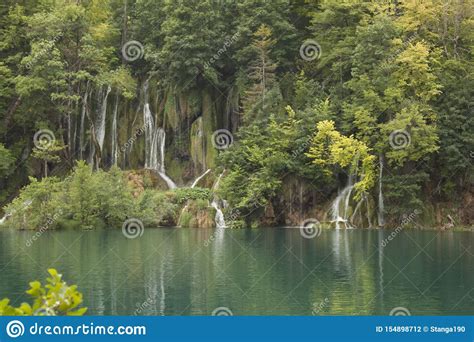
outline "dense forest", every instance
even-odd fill
[[[297,0],[3,0],[0,6],[0,207],[4,208],[2,223],[12,227],[35,229],[65,225],[98,226],[120,226],[124,220],[135,219],[146,225],[205,227],[294,226],[309,219],[340,228],[396,227],[401,224],[445,229],[456,226],[472,226],[474,219],[474,125],[473,102],[474,83],[473,44],[474,35],[473,2],[468,0],[381,0],[377,1]]]

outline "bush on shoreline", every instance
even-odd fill
[[[7,226],[19,229],[53,229],[63,226],[79,226],[83,228],[90,228],[100,226],[120,227],[127,218],[140,218],[145,225],[176,225],[181,206],[185,204],[187,200],[204,200],[210,198],[210,190],[198,188],[190,189],[179,189],[164,192],[149,188],[135,196],[133,187],[128,183],[123,171],[115,167],[107,171],[99,170],[93,172],[90,167],[83,161],[79,161],[71,174],[63,180],[56,177],[48,177],[40,180],[30,177],[30,184],[24,187],[17,198],[5,208],[5,212],[11,214]]]

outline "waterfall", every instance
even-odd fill
[[[378,224],[380,227],[385,225],[384,214],[384,204],[382,188],[383,167],[383,159],[382,155],[380,155],[379,160],[379,166],[380,170],[379,177],[379,186],[378,207]]]
[[[79,138],[79,157],[82,161],[83,158],[84,142],[84,129],[85,131],[84,125],[86,113],[88,102],[88,97],[89,93],[87,88],[86,90],[83,99],[83,104],[81,116]]]
[[[105,124],[106,120],[107,100],[109,94],[111,90],[111,86],[108,86],[104,96],[104,90],[101,88],[98,94],[99,111],[96,119],[95,130],[94,128],[95,137],[100,149],[99,153],[102,155],[103,145],[105,137]],[[94,164],[94,157],[96,152],[95,148],[95,144],[91,140],[91,146],[89,158],[88,163],[90,164]],[[96,166],[99,167],[99,165]]]
[[[226,224],[224,216],[222,211],[221,208],[219,199],[214,194],[214,197],[211,203],[211,206],[216,209],[216,213],[215,218],[216,228],[226,228]],[[214,192],[218,189],[221,178],[223,176],[224,170],[219,176],[214,185],[212,189]]]
[[[100,147],[100,153],[102,153],[104,140],[105,138],[105,126],[106,118],[107,106],[107,102],[108,96],[111,91],[111,87],[109,86],[108,86],[105,94],[103,97],[101,106],[97,120],[96,131],[95,133],[98,144]]]
[[[0,219],[0,225],[3,225],[8,218],[12,215],[12,213],[8,213],[6,214],[5,214],[3,218]]]
[[[349,177],[348,184],[345,188],[341,191],[333,202],[331,208],[331,218],[332,218],[331,222],[335,223],[336,229],[340,229],[340,222],[344,223],[345,228],[352,228],[349,221],[349,206],[352,192],[354,187],[352,177]]]
[[[219,206],[219,203],[217,199],[215,197],[211,203],[211,206],[216,209],[216,213],[215,218],[216,228],[226,228],[226,225],[223,213]]]
[[[144,118],[145,140],[145,168],[155,170],[166,183],[169,188],[172,189],[177,188],[176,184],[166,175],[165,168],[165,148],[166,134],[163,128],[157,127],[150,108],[148,96],[148,79],[144,84]]]
[[[117,119],[118,111],[119,97],[117,93],[115,101],[115,105],[113,115],[112,127],[111,146],[111,159],[112,165],[117,165],[118,157],[118,148],[117,150],[118,144]]]
[[[212,169],[208,169],[208,170],[203,173],[203,174],[196,178],[196,180],[192,183],[191,188],[194,188],[202,178],[208,174],[211,170]]]

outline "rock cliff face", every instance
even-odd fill
[[[179,186],[185,185],[208,169],[213,168],[217,151],[211,143],[212,133],[221,127],[234,132],[237,128],[239,118],[238,107],[238,97],[234,90],[225,95],[213,89],[203,89],[180,92],[170,88],[166,90],[157,90],[157,81],[152,78],[141,82],[135,100],[127,100],[116,94],[116,90],[107,86],[85,90],[81,107],[71,121],[71,140],[68,145],[72,147],[74,159],[85,159],[99,167],[107,168],[114,164],[126,169],[154,168],[159,167],[163,171]],[[153,165],[147,157],[158,154],[158,162]],[[164,155],[159,155],[162,150]]]

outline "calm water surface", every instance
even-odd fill
[[[414,315],[474,315],[474,234],[465,232],[403,231],[384,247],[379,245],[392,231],[358,230],[325,230],[315,239],[304,239],[298,229],[260,229],[246,230],[178,229],[158,228],[146,230],[141,238],[126,239],[120,229],[114,230],[45,232],[28,248],[26,242],[35,233],[0,229],[0,298],[9,297],[16,304],[29,299],[24,292],[32,279],[45,280],[47,268],[54,267],[61,272],[68,283],[78,284],[90,315],[209,315],[217,307],[226,307],[236,315],[388,315],[393,308],[404,307]]]

